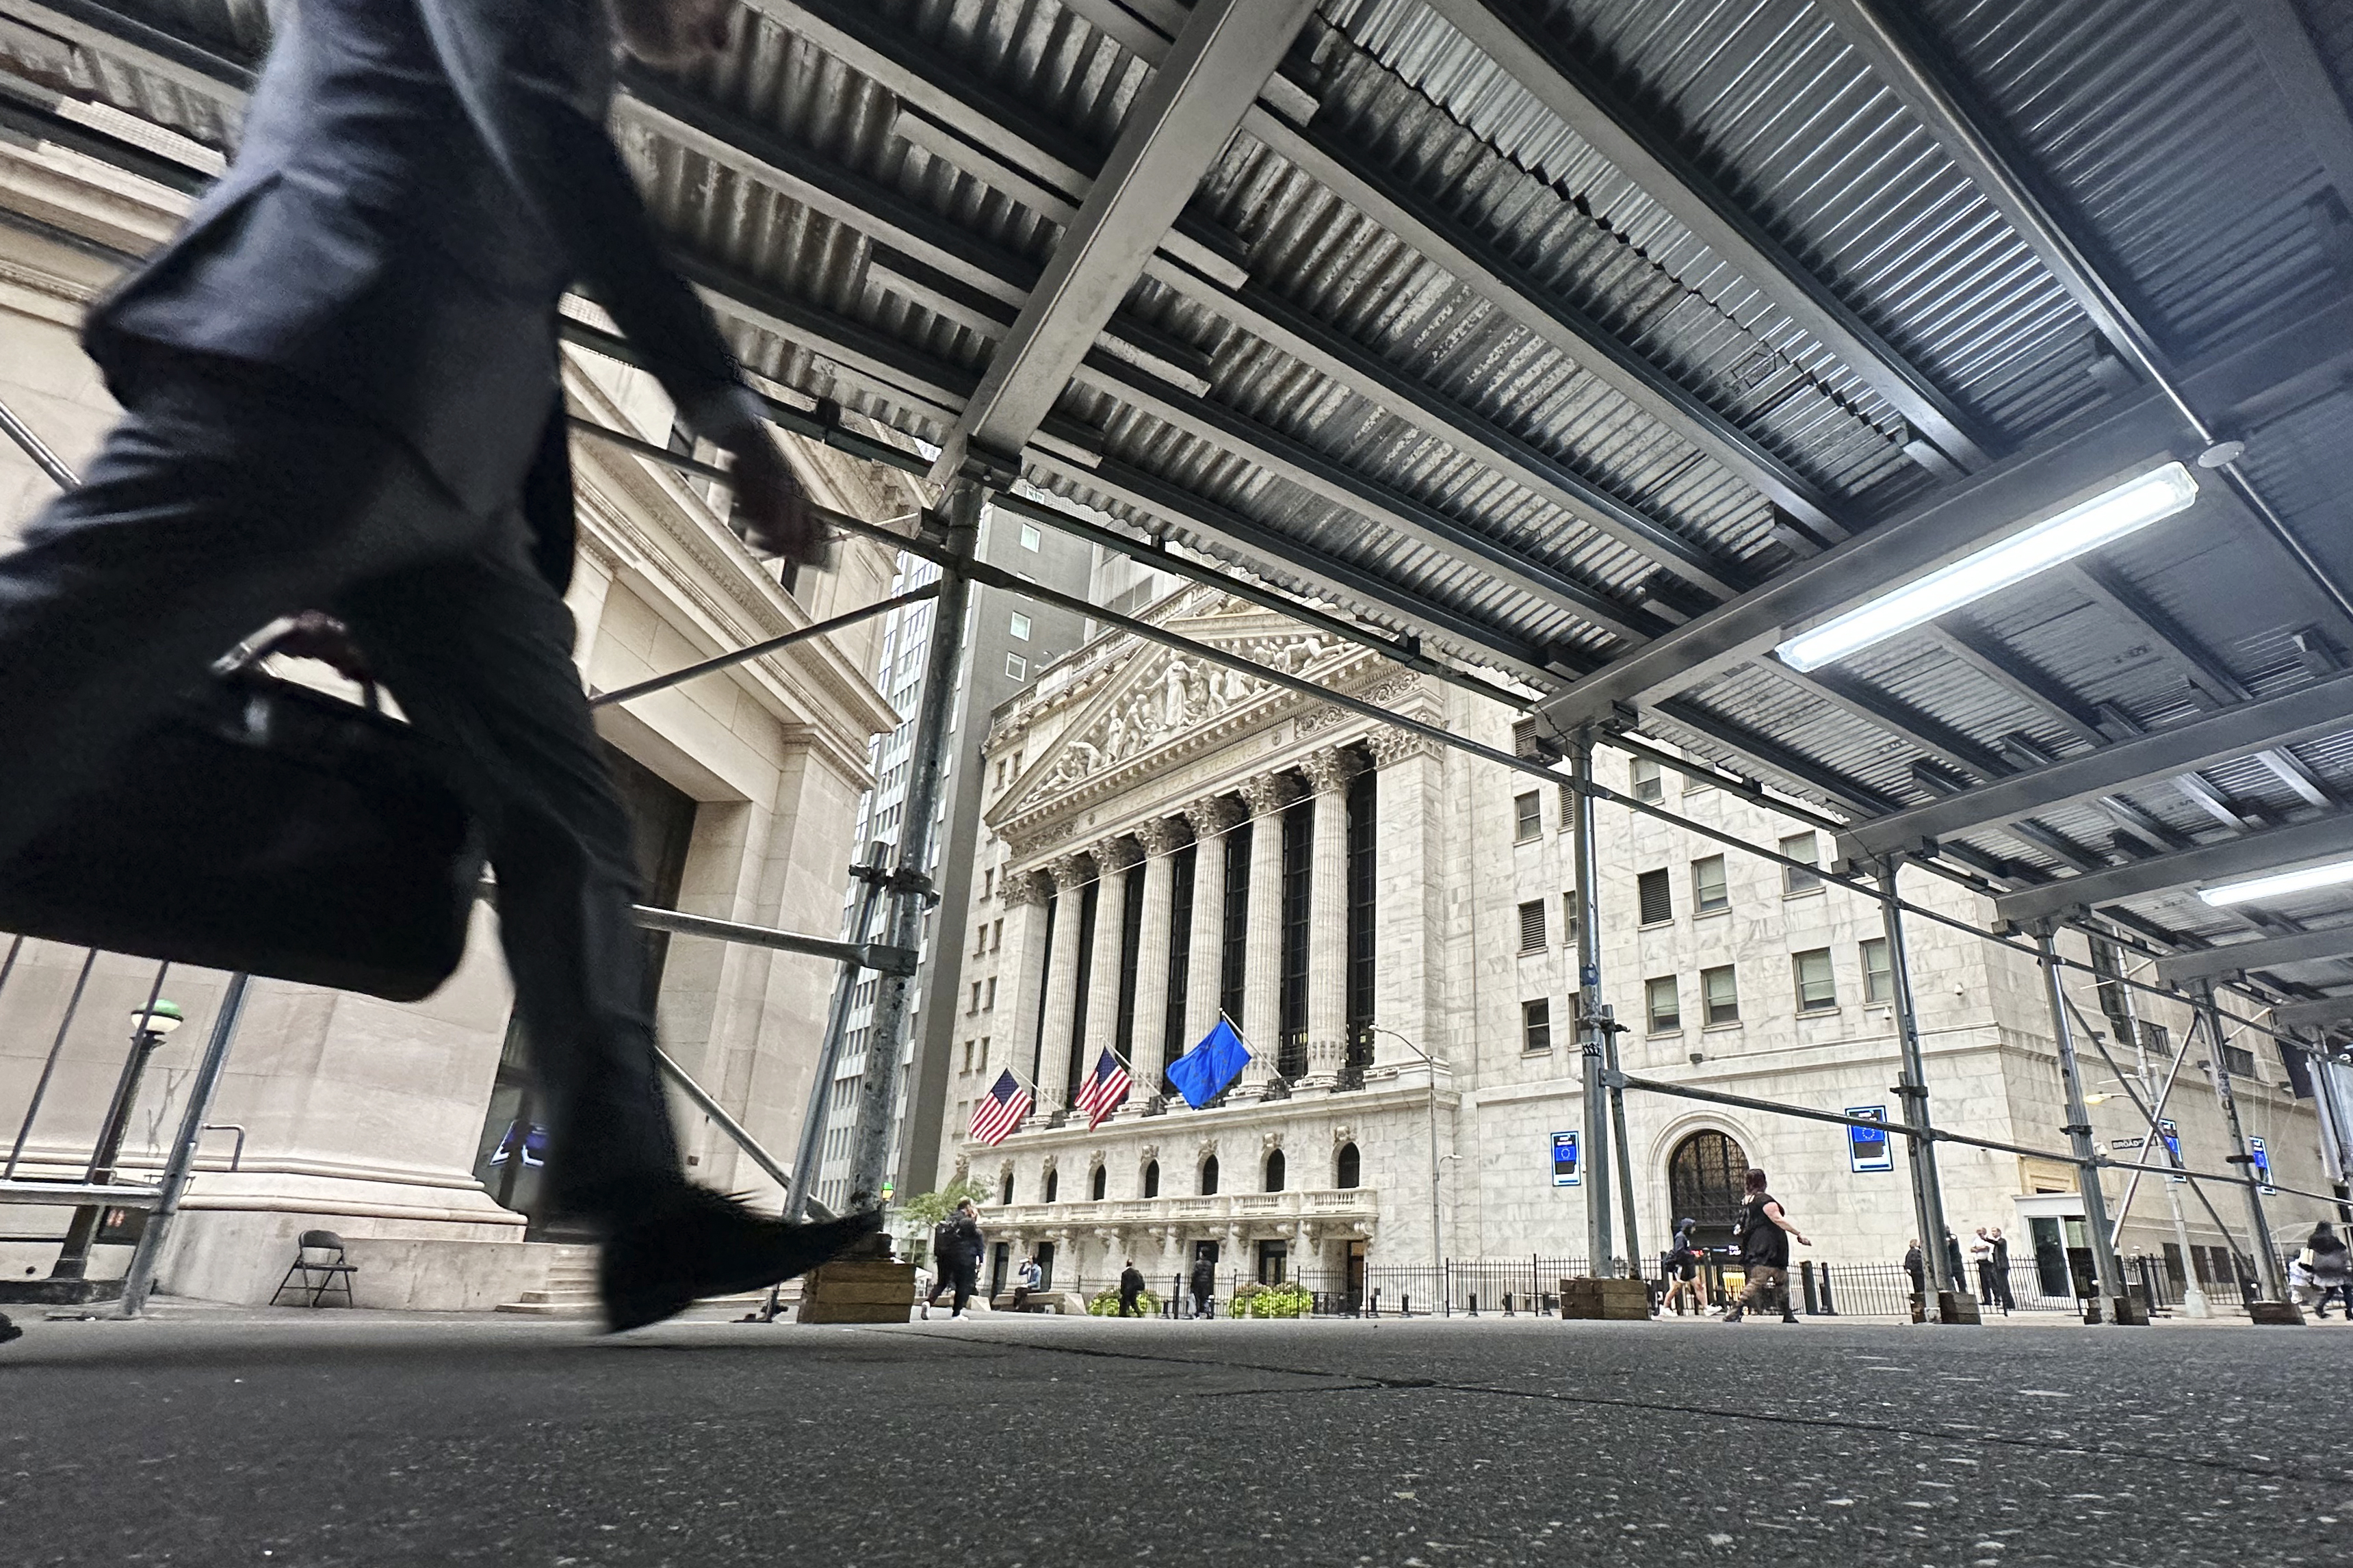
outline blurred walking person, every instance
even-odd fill
[[[2347,1242],[2337,1235],[2329,1221],[2318,1222],[2307,1241],[2304,1255],[2317,1297],[2314,1316],[2325,1319],[2331,1296],[2335,1295],[2348,1320],[2353,1321],[2353,1255],[2349,1255]]]
[[[1213,1313],[1212,1300],[1215,1288],[1215,1267],[1209,1258],[1205,1254],[1197,1257],[1189,1275],[1189,1286],[1194,1303],[1194,1317],[1201,1319],[1210,1318]]]
[[[1141,1316],[1136,1304],[1145,1289],[1145,1278],[1135,1265],[1133,1259],[1128,1259],[1118,1281],[1119,1298],[1118,1315],[1122,1317]]]
[[[2015,1300],[2010,1282],[2010,1256],[2009,1244],[2000,1226],[1993,1226],[1986,1233],[1991,1251],[1989,1269],[1994,1299],[2006,1316],[2015,1310]]]
[[[1674,1236],[1662,1261],[1669,1285],[1660,1309],[1662,1317],[1671,1310],[1680,1315],[1687,1300],[1693,1314],[1704,1315],[1706,1303],[1696,1275],[1704,1255],[1694,1241],[1694,1218],[1679,1219]]]
[[[737,9],[731,0],[286,0],[270,7],[276,41],[246,112],[238,156],[174,239],[90,313],[83,342],[124,411],[79,489],[54,501],[0,566],[0,861],[28,841],[232,646],[280,617],[311,613],[309,648],[355,663],[343,634],[450,765],[498,875],[501,936],[549,1121],[551,1208],[601,1236],[600,1290],[610,1329],[668,1318],[699,1298],[763,1288],[815,1266],[873,1229],[873,1216],[792,1226],[686,1181],[658,1068],[644,988],[630,820],[607,770],[572,657],[573,499],[558,361],[558,300],[583,279],[695,432],[733,454],[736,516],[754,542],[790,563],[818,556],[821,534],[706,308],[668,266],[639,195],[606,128],[619,47],[665,68],[715,57]]]
[[[978,1265],[986,1250],[986,1241],[978,1222],[976,1205],[971,1199],[962,1200],[951,1216],[934,1228],[934,1262],[937,1274],[924,1305],[925,1318],[943,1289],[953,1289],[951,1318],[963,1318],[976,1289]]]
[[[1780,1204],[1767,1191],[1767,1173],[1760,1168],[1750,1168],[1744,1178],[1746,1196],[1736,1225],[1736,1238],[1739,1245],[1747,1281],[1724,1322],[1739,1322],[1750,1308],[1768,1309],[1778,1302],[1783,1322],[1794,1323],[1799,1321],[1792,1307],[1788,1284],[1790,1237],[1805,1247],[1811,1244],[1788,1218]]]

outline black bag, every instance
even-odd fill
[[[0,868],[0,931],[413,1001],[432,994],[459,963],[482,864],[470,819],[422,736],[383,714],[246,668],[214,676],[138,739],[106,784],[70,801],[60,817]]]

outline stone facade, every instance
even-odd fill
[[[1107,1283],[1128,1257],[1165,1281],[1210,1242],[1223,1272],[1282,1268],[1342,1290],[1352,1263],[1416,1267],[1448,1258],[1581,1258],[1587,1187],[1553,1184],[1551,1134],[1582,1127],[1569,801],[1563,789],[1164,647],[1124,636],[1097,639],[997,714],[987,749],[992,774],[963,967],[967,1009],[951,1091],[953,1130],[1008,1066],[1039,1091],[1029,1122],[997,1148],[950,1139],[940,1179],[968,1173],[999,1199],[983,1218],[1009,1259],[1050,1243],[1060,1282]],[[1835,1111],[1878,1105],[1897,1117],[1898,1057],[1875,900],[1714,843],[1707,827],[1805,859],[1831,855],[1832,839],[1731,790],[1691,785],[1604,749],[1596,778],[1689,818],[1685,826],[1605,803],[1596,814],[1602,997],[1621,1025],[1622,1067],[1634,1075]],[[1936,1123],[2041,1150],[2065,1148],[2062,1092],[2041,980],[2031,956],[1916,916],[1905,925]],[[1894,1171],[1856,1173],[1841,1128],[1636,1091],[1626,1104],[1641,1248],[1654,1254],[1689,1196],[1672,1173],[1694,1135],[1729,1137],[1739,1163],[1760,1164],[1825,1261],[1896,1262],[1915,1229],[1899,1142]],[[1207,589],[1185,587],[1149,612],[1161,625],[1500,748],[1514,744],[1510,711]],[[1219,998],[1198,977],[1228,963],[1224,857],[1203,854],[1246,819],[1255,824],[1241,926],[1240,1027],[1258,1057],[1224,1101],[1199,1111],[1157,1094],[1172,951],[1187,954],[1179,1050],[1216,1022]],[[2025,1258],[2037,1231],[2081,1244],[2072,1165],[1946,1146],[1937,1154],[1953,1228],[2000,1225]],[[2248,1132],[2265,1137],[2283,1184],[2324,1190],[2310,1103],[2294,1100],[2276,1054],[2250,1036],[2254,1072],[2235,1081]],[[1310,797],[1303,1052],[1288,1040],[1278,984],[1283,885],[1267,826]],[[1348,778],[1370,769],[1370,981],[1347,968]],[[2224,1171],[2225,1135],[2197,1047],[2168,1105],[2194,1168]],[[1092,1131],[1070,1105],[1071,1080],[1108,1046],[1129,1057],[1138,1085],[1126,1106]],[[2131,1105],[2088,1039],[2081,1047],[2103,1142],[2137,1135]],[[2175,1237],[2160,1180],[2137,1184],[2122,1248],[2159,1253]],[[1965,889],[1914,870],[1904,893],[1970,929],[1987,930],[1990,906]],[[2229,1237],[2184,1196],[2192,1246],[2247,1245],[2244,1193],[2210,1187]],[[2280,1236],[2301,1236],[2321,1205],[2282,1195],[2270,1205]],[[2086,975],[2068,986],[2091,1024],[2116,1037]],[[1193,846],[1189,918],[1171,902],[1185,845]],[[1666,907],[1642,920],[1643,874],[1663,875]],[[2143,1006],[2141,1019],[2184,1037],[2180,1010]],[[1082,1005],[1080,953],[1092,955]],[[2126,1183],[2108,1177],[2112,1212]]]
[[[532,1263],[468,1249],[520,1238],[526,1216],[496,1204],[480,1178],[513,1106],[501,1060],[512,1005],[487,908],[464,968],[438,996],[411,1007],[268,982],[256,986],[213,1118],[245,1129],[243,1159],[229,1172],[230,1133],[212,1136],[162,1279],[164,1289],[230,1300],[266,1300],[303,1228],[322,1226],[350,1237],[370,1272],[362,1295],[391,1305],[477,1307],[483,1289],[530,1288]],[[676,904],[695,914],[829,935],[838,924],[858,798],[871,782],[868,739],[897,721],[870,679],[880,623],[600,712],[603,733],[677,808]],[[594,441],[575,441],[581,551],[570,598],[584,681],[607,690],[882,597],[893,563],[878,545],[845,545],[835,571],[804,574],[789,589],[731,535],[712,488]],[[0,396],[70,465],[85,462],[114,416],[100,381],[75,342],[81,311],[122,264],[169,234],[185,198],[53,146],[0,143],[0,201],[32,222],[0,229]],[[833,970],[826,962],[692,938],[668,940],[657,1008],[666,1048],[771,1150],[792,1150]],[[58,1174],[87,1151],[154,965],[101,957],[24,1152],[23,1174]],[[13,1134],[71,994],[81,954],[31,942],[0,994],[0,1108]],[[156,1166],[220,990],[221,976],[175,969],[164,990],[191,1017],[149,1067],[124,1163],[132,1178]],[[573,351],[564,371],[574,411],[659,444],[672,436],[671,406],[643,372]],[[896,479],[807,444],[787,441],[788,457],[821,503],[871,519],[903,514],[914,502]],[[723,1188],[774,1196],[772,1184],[699,1113],[680,1101],[677,1120],[695,1173]],[[63,1212],[1,1208],[0,1278],[46,1274]],[[0,546],[47,501],[49,484],[13,447],[0,442]],[[100,1250],[92,1274],[121,1268],[120,1247]]]

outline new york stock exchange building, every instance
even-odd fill
[[[993,715],[939,1180],[967,1176],[986,1188],[984,1285],[995,1295],[1025,1254],[1037,1257],[1054,1289],[1103,1289],[1131,1258],[1162,1293],[1208,1255],[1225,1294],[1239,1280],[1297,1279],[1341,1302],[1435,1305],[1436,1261],[1448,1260],[1456,1310],[1470,1289],[1539,1291],[1584,1265],[1587,1186],[1555,1160],[1560,1134],[1582,1131],[1581,1061],[1575,1033],[1577,903],[1567,792],[1286,689],[1126,635],[1104,636],[1055,663]],[[1897,1115],[1899,1060],[1886,943],[1876,900],[1789,866],[1743,855],[1685,827],[1603,803],[1596,828],[1603,983],[1628,1073],[1841,1112]],[[1901,1148],[1851,1140],[1848,1129],[1653,1095],[1629,1094],[1627,1151],[1645,1273],[1679,1218],[1725,1246],[1745,1168],[1761,1164],[1820,1262],[1893,1268],[1916,1231]],[[1905,935],[1936,1123],[2027,1148],[2064,1149],[2064,1100],[2042,978],[2031,956],[1915,918]],[[1511,710],[1208,588],[1185,586],[1146,612],[1167,629],[1502,749],[1514,743]],[[1939,1153],[1947,1221],[1961,1237],[1998,1226],[2055,1302],[2070,1295],[2065,1253],[2084,1247],[2084,1197],[2066,1163],[1947,1145]],[[2217,1211],[2110,1171],[2107,1209],[2126,1212],[2118,1248],[2180,1274],[2222,1281],[2246,1247],[2243,1205]],[[1602,749],[1596,777],[1611,787],[1802,863],[1828,864],[1834,842],[1751,799]],[[2264,1138],[2282,1186],[2323,1188],[2316,1120],[2266,1044],[2248,1037],[2222,1053],[2247,1132]],[[2129,1072],[2153,1057],[2160,1075],[2189,1019],[2086,982],[2075,1000]],[[1224,1016],[1253,1053],[1240,1079],[1206,1108],[1187,1107],[1165,1070]],[[2220,1169],[2228,1143],[2214,1092],[2193,1064],[2169,1102],[2191,1168]],[[1008,1068],[1036,1097],[1029,1117],[994,1146],[965,1135],[976,1106]],[[1074,1105],[1104,1050],[1133,1065],[1133,1092],[1099,1125]],[[1985,931],[1990,910],[1968,890],[1915,874],[1904,893]],[[2101,1139],[2131,1140],[2133,1107],[2112,1085],[2092,1111]],[[2321,1208],[2284,1195],[2272,1201],[2274,1228],[2299,1237]]]

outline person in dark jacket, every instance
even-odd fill
[[[924,1308],[926,1315],[944,1286],[953,1289],[951,1318],[963,1318],[976,1289],[978,1266],[986,1249],[986,1239],[978,1222],[976,1206],[971,1199],[961,1201],[949,1219],[934,1228],[934,1267],[938,1273]]]
[[[1766,1171],[1753,1168],[1745,1173],[1746,1195],[1736,1227],[1747,1281],[1724,1322],[1739,1322],[1750,1307],[1770,1308],[1778,1304],[1784,1322],[1794,1323],[1800,1321],[1793,1310],[1788,1287],[1788,1243],[1792,1237],[1801,1245],[1811,1246],[1767,1190],[1768,1179]]]
[[[1903,1267],[1910,1283],[1910,1309],[1914,1321],[1923,1321],[1926,1307],[1926,1274],[1925,1255],[1918,1238],[1912,1238],[1903,1259]]]
[[[1140,1316],[1137,1304],[1145,1289],[1145,1279],[1130,1258],[1118,1279],[1119,1299],[1118,1315],[1122,1317]]]
[[[2304,1260],[2318,1295],[2314,1316],[2325,1319],[2329,1300],[2334,1294],[2348,1320],[2353,1320],[2353,1258],[2345,1240],[2337,1235],[2330,1222],[2319,1222],[2307,1241]]]
[[[736,518],[754,542],[788,561],[815,558],[822,534],[706,309],[669,265],[607,125],[617,42],[650,64],[691,64],[725,42],[731,0],[294,0],[272,7],[275,44],[247,109],[237,158],[173,239],[90,313],[83,342],[124,412],[77,489],[54,501],[0,563],[0,862],[97,779],[220,655],[265,626],[307,615],[306,651],[369,666],[416,727],[445,752],[498,875],[501,932],[551,1131],[551,1208],[601,1235],[600,1294],[614,1331],[668,1318],[699,1298],[759,1289],[815,1266],[874,1229],[875,1215],[791,1226],[684,1179],[645,1004],[630,820],[607,769],[572,656],[573,501],[558,360],[558,300],[584,279],[693,431],[733,454]]]
[[[1207,1255],[1198,1256],[1189,1275],[1189,1286],[1194,1302],[1194,1317],[1208,1318],[1212,1315],[1212,1300],[1215,1289],[1215,1269],[1213,1262]]]
[[[2006,1316],[2015,1310],[2015,1299],[2010,1281],[2010,1247],[2006,1237],[1999,1226],[1988,1230],[1988,1238],[1991,1247],[1991,1279],[1994,1300]]]

